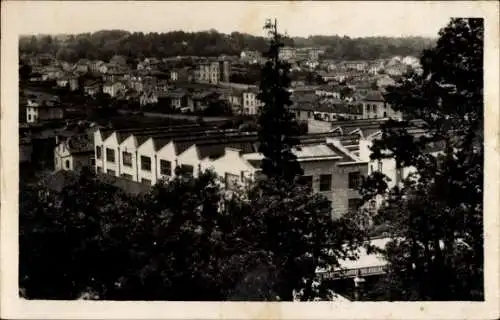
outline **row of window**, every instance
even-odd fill
[[[27,114],[27,117],[28,121],[33,121],[31,120],[35,121],[38,120],[38,116],[35,114],[32,116],[31,114]]]
[[[121,176],[122,178],[133,181],[133,179],[132,175],[124,173],[122,173]],[[141,178],[141,183],[148,185],[151,185],[152,183],[150,179]],[[112,176],[116,176],[116,171],[111,169],[108,169],[106,172],[107,174]],[[96,168],[96,172],[98,173],[102,173],[102,168],[98,166]]]
[[[64,169],[70,169],[70,161],[68,160],[63,161],[65,162],[61,162],[64,163]],[[55,165],[57,166],[59,165],[59,161],[58,158],[55,158]]]
[[[160,174],[170,176],[172,171],[172,166],[171,161],[160,159]],[[141,170],[146,171],[151,171],[151,157],[145,156],[141,156],[140,159],[141,166]],[[124,151],[122,153],[122,165],[128,167],[132,167],[132,153]],[[116,159],[115,158],[115,150],[110,148],[106,148],[106,161],[111,163],[115,163]],[[101,160],[102,156],[102,151],[100,146],[96,146],[96,158]]]
[[[319,175],[319,192],[331,191],[332,187],[332,175],[330,174]],[[357,189],[361,182],[361,175],[359,171],[355,172],[350,172],[348,175],[348,185],[350,189]],[[302,179],[305,184],[312,188],[313,180],[313,176],[303,176]]]
[[[176,173],[178,175],[193,175],[194,171],[194,166],[190,165],[183,164],[177,168]],[[171,162],[166,160],[160,160],[160,172],[162,175],[171,176]],[[121,177],[129,180],[133,180],[133,176],[126,173],[121,173]],[[109,169],[105,172],[109,175],[116,176],[116,170]],[[98,166],[96,167],[97,173],[102,173],[102,168]],[[146,181],[146,184],[151,184],[151,181],[143,178],[141,181],[142,182]],[[149,157],[143,157],[149,159]],[[149,163],[149,169],[150,167],[150,161]]]
[[[366,104],[367,110],[369,113],[371,109],[372,112],[376,112],[377,108],[377,105],[375,104]],[[382,106],[385,108],[385,105]]]

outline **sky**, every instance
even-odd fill
[[[345,35],[351,37],[380,36],[414,36],[437,37],[438,30],[445,26],[452,16],[480,16],[483,9],[480,5],[463,2],[404,2],[390,1],[386,2],[340,1],[265,1],[208,1],[202,2],[188,1],[27,1],[7,1],[7,16],[12,19],[19,34],[71,34],[113,29],[148,32],[166,32],[174,30],[195,31],[214,29],[220,32],[229,33],[236,31],[259,35],[264,35],[263,26],[267,18],[277,18],[280,32],[285,32],[291,36],[328,35]]]

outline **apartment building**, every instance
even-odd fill
[[[108,94],[112,97],[116,97],[121,91],[125,90],[126,86],[121,82],[108,82],[103,85],[103,93],[107,93]]]
[[[230,69],[224,70],[224,64],[217,61],[211,62],[204,62],[199,64],[195,70],[195,78],[196,82],[200,83],[204,83],[217,84],[221,81],[221,72],[223,75],[225,71],[229,72]],[[229,68],[227,64],[226,63],[226,67]],[[222,66],[222,72],[220,71]]]
[[[399,111],[395,111],[385,100],[380,91],[372,91],[367,93],[362,102],[363,104],[363,119],[371,119],[390,118],[398,120],[402,120],[402,113]]]
[[[59,97],[48,95],[43,93],[37,92],[26,92],[26,123],[36,123],[42,121],[63,119],[64,115],[64,110],[60,103]]]
[[[296,49],[292,47],[284,47],[280,50],[279,54],[279,58],[283,60],[295,60],[296,56]]]
[[[263,104],[257,97],[258,93],[258,90],[254,88],[250,88],[250,89],[244,91],[242,97],[242,110],[243,114],[248,115],[256,115],[260,112],[260,108],[261,106],[262,108]]]

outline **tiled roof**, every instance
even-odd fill
[[[186,96],[186,92],[182,91],[169,91],[171,92],[167,92],[163,93],[163,92],[158,95],[159,98],[181,98],[185,96]]]
[[[311,103],[318,101],[318,97],[314,94],[302,94],[298,95],[294,95],[292,96],[292,100],[296,103],[308,102]]]
[[[72,154],[77,153],[89,153],[93,152],[94,148],[93,141],[89,140],[91,138],[86,135],[79,135],[71,137],[70,137],[67,142],[67,143],[69,150]]]
[[[202,92],[196,93],[192,95],[192,99],[199,100],[205,99],[212,96],[217,95],[218,93],[210,91],[211,92]]]
[[[97,86],[99,83],[97,81],[91,80],[85,80],[84,85],[84,87],[90,87]]]
[[[210,149],[206,149],[210,151],[202,151],[203,155],[206,152],[210,153],[211,147],[208,146],[213,146],[217,145],[222,146],[222,154],[225,147],[233,147],[248,150],[252,149],[253,150],[252,146],[257,140],[257,135],[253,134],[249,135],[245,134],[227,135],[223,134],[221,135],[216,135],[204,137],[192,138],[191,137],[185,138],[175,138],[173,139],[176,149],[177,156],[178,155],[183,152],[193,145],[197,145],[199,149],[204,147],[201,146],[206,146]],[[246,145],[247,142],[250,145]]]
[[[196,145],[199,157],[202,159],[209,157],[211,158],[218,157],[224,155],[226,145],[222,144],[216,144],[218,143],[214,144]]]
[[[381,102],[385,101],[385,100],[381,92],[379,91],[371,91],[367,93],[364,98],[365,101],[370,101]]]
[[[160,149],[173,139],[185,139],[192,140],[216,135],[221,134],[221,130],[214,128],[195,127],[193,128],[188,128],[184,130],[178,130],[155,132],[145,132],[133,133],[138,140],[138,145],[142,144],[150,138],[153,138],[155,149],[158,150]]]
[[[200,127],[200,124],[195,124],[175,125],[172,124],[170,125],[146,126],[142,127],[127,127],[112,129],[104,129],[100,131],[103,132],[105,131],[111,133],[115,131],[123,133],[146,134],[150,132],[164,132],[178,130],[188,130],[188,129]]]
[[[355,114],[362,114],[363,110],[362,105],[360,104],[337,103],[336,103],[330,103],[326,104],[320,104],[317,109],[316,111],[322,112],[333,113]]]
[[[307,103],[302,103],[300,104],[295,104],[290,107],[290,109],[295,110],[311,111],[315,111],[317,108],[317,106],[313,104]]]
[[[54,95],[43,92],[28,90],[24,90],[24,93],[28,99],[35,99],[39,101],[45,101],[60,102],[60,98],[56,95]]]

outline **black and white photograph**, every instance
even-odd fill
[[[2,241],[9,239],[9,249],[2,243],[2,289],[2,307],[34,303],[79,303],[79,309],[62,315],[91,317],[95,303],[174,302],[181,303],[294,302],[293,309],[311,301],[331,312],[317,318],[334,318],[353,305],[363,309],[366,302],[383,302],[386,309],[399,305],[398,318],[442,317],[447,311],[461,317],[500,317],[498,302],[498,46],[498,2],[267,1],[7,1],[2,4],[2,38],[2,96],[9,94],[11,100],[2,100],[1,152]],[[398,304],[452,302],[490,307],[481,314],[460,314],[456,307],[413,315]],[[246,306],[244,319],[307,319],[315,314],[251,312]],[[4,63],[6,39],[15,39],[14,57]],[[28,316],[51,318],[40,304]],[[203,309],[185,307],[191,316]],[[106,316],[103,306],[93,317]],[[221,320],[221,310],[209,316]],[[379,312],[387,320],[395,315]]]

